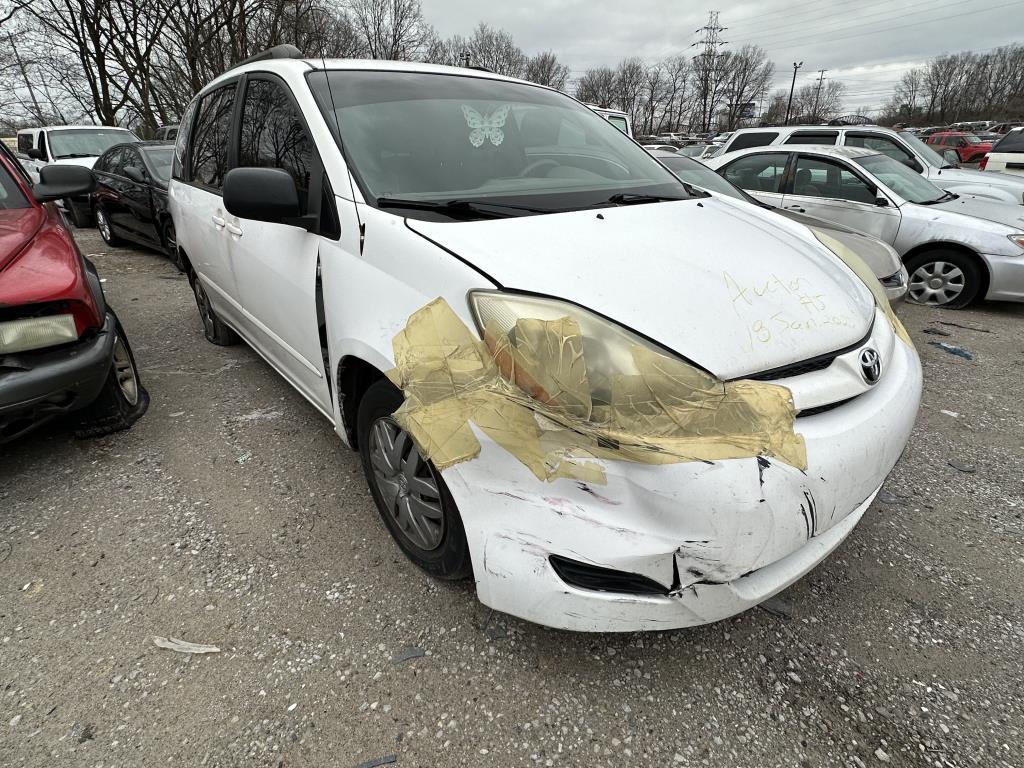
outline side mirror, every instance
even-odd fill
[[[947,164],[951,165],[954,167],[960,167],[960,159],[958,153],[952,149],[947,149],[942,152],[943,158]]]
[[[137,183],[147,183],[146,175],[144,170],[136,166],[126,166],[124,169],[124,175],[129,179]]]
[[[45,160],[45,156],[43,152],[39,149],[34,147],[28,150],[27,154],[29,158],[37,160]]]
[[[91,193],[97,187],[91,170],[82,166],[72,165],[47,165],[39,170],[40,182],[33,187],[33,195],[40,202],[47,202]]]
[[[228,212],[240,218],[301,227],[308,230],[315,226],[314,216],[305,217],[301,215],[297,188],[293,177],[286,170],[275,168],[234,168],[225,175],[223,190],[223,203]]]
[[[876,192],[875,205],[879,207],[889,207],[890,203],[888,199],[885,195],[880,192]]]

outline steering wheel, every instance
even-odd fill
[[[537,169],[544,166],[558,167],[559,163],[551,159],[540,159],[530,163],[517,175],[521,178],[534,175],[533,172]]]

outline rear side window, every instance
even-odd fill
[[[228,152],[236,86],[233,84],[212,92],[202,99],[193,134],[191,157],[191,178],[194,183],[218,191],[222,188],[224,177],[228,169]]]
[[[28,208],[30,204],[18,185],[16,180],[10,173],[4,165],[0,164],[0,210]]]
[[[626,119],[620,116],[609,116],[608,119],[609,122],[621,131],[628,134],[628,125]]]
[[[992,152],[1024,152],[1024,130],[1015,130],[1004,136],[993,148]]]
[[[770,145],[779,135],[777,132],[751,132],[753,133],[741,134],[735,137],[729,146],[729,151],[732,151],[754,147]]]
[[[784,143],[789,144],[833,145],[837,142],[838,136],[838,131],[798,131],[791,135]]]
[[[306,213],[311,173],[315,158],[312,140],[284,88],[276,82],[260,79],[252,79],[247,82],[241,118],[238,166],[243,167],[268,167],[285,169],[294,178],[298,191],[301,210]]]
[[[913,159],[911,154],[906,150],[895,140],[889,136],[870,134],[846,133],[845,146],[859,147],[874,150],[901,162]]]
[[[725,167],[723,171],[726,179],[742,189],[753,192],[779,193],[789,156],[785,153],[767,153],[749,155],[738,159]]]

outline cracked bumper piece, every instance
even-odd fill
[[[802,470],[775,459],[741,458],[662,465],[648,465],[610,460],[600,462],[608,481],[603,486],[563,477],[545,483],[478,429],[473,429],[482,446],[478,459],[449,467],[443,474],[462,515],[481,601],[492,608],[544,625],[579,631],[629,631],[680,628],[721,620],[752,607],[800,579],[833,551],[852,531],[903,451],[917,412],[921,378],[920,364],[912,348],[897,342],[886,373],[876,387],[833,410],[796,420],[796,429],[807,444],[807,470]],[[571,586],[551,566],[551,556],[642,577],[663,586],[668,594],[626,594]]]

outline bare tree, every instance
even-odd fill
[[[574,97],[583,102],[603,107],[610,107],[617,104],[617,93],[616,73],[612,69],[604,67],[587,70],[577,83],[575,89]]]
[[[722,61],[721,74],[725,82],[723,96],[725,101],[724,120],[726,130],[735,130],[749,112],[749,104],[755,104],[765,96],[774,75],[774,64],[769,61],[766,54],[760,47],[753,45],[745,45],[739,51],[723,54]]]
[[[559,62],[557,57],[552,51],[547,51],[536,54],[528,59],[522,73],[524,79],[560,90],[564,90],[569,76],[569,67]]]
[[[401,60],[412,60],[420,56],[431,39],[432,30],[423,18],[420,0],[348,0],[348,9],[354,27],[363,42],[367,56],[374,59]]]
[[[483,23],[479,23],[466,43],[471,65],[483,67],[496,73],[517,78],[523,74],[528,59],[507,32],[493,28]]]

